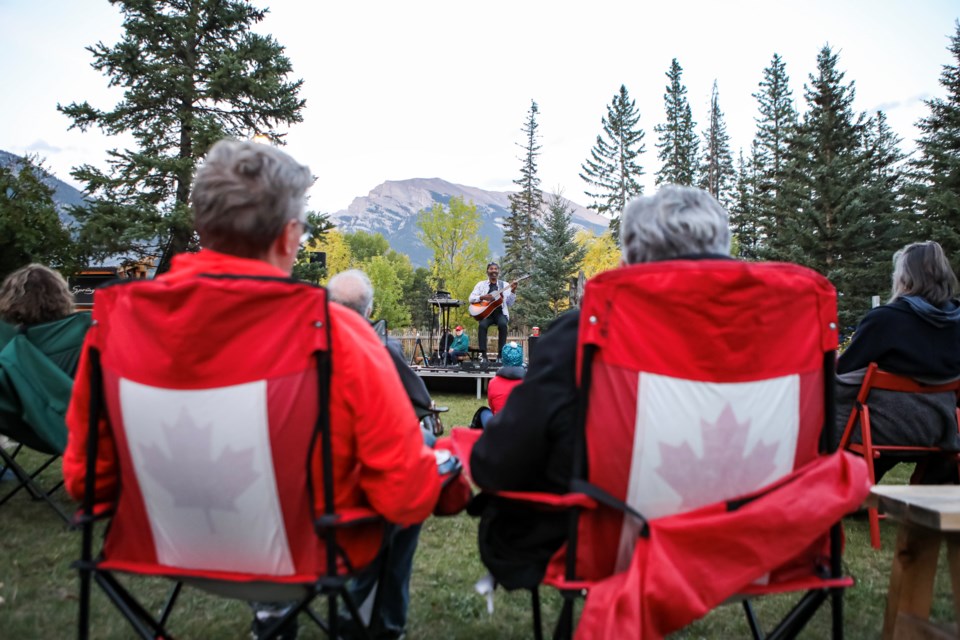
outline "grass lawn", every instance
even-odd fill
[[[0,510],[0,638],[18,639],[63,638],[75,634],[77,599],[77,578],[69,563],[79,555],[80,535],[67,529],[50,509],[20,493]],[[465,515],[448,518],[430,518],[423,528],[413,576],[408,638],[483,639],[511,640],[532,637],[528,593],[497,591],[494,616],[487,615],[485,601],[473,591],[473,583],[486,573],[476,551],[476,521]],[[847,638],[855,639],[879,638],[895,533],[895,523],[882,521],[883,551],[871,550],[866,519],[845,520],[846,544],[845,567],[858,583],[846,593],[845,612]],[[171,631],[183,638],[246,638],[249,628],[250,612],[244,603],[214,598],[200,591],[185,589],[170,624]],[[740,605],[722,607],[673,637],[680,638],[719,638],[750,637]],[[94,592],[93,638],[134,638],[127,624],[96,588]],[[468,423],[479,402],[470,394],[434,394],[437,403],[451,407],[443,420],[447,428]],[[934,596],[934,617],[947,621],[953,616],[950,585],[942,556]],[[755,604],[761,623],[767,626],[789,607],[796,595],[761,598]],[[134,592],[159,609],[169,584],[166,580],[137,580],[132,583]],[[801,638],[829,637],[829,607],[824,607]],[[554,620],[560,599],[548,589],[544,589],[545,622]],[[325,637],[311,623],[302,621],[300,637],[305,639]],[[907,469],[899,468],[889,474],[890,482],[904,484],[908,477]],[[50,479],[59,474],[59,470],[47,474]]]

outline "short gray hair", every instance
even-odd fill
[[[711,195],[701,189],[670,185],[662,188],[653,196],[634,198],[624,208],[620,222],[622,255],[625,262],[631,264],[674,259],[691,254],[718,254],[729,255],[731,238],[728,223],[728,213]]]
[[[919,296],[935,306],[939,306],[954,297],[958,290],[958,281],[941,246],[936,241],[911,243],[896,252],[893,259],[894,267],[892,278],[892,294],[891,301],[902,296]]]
[[[358,269],[350,269],[334,275],[327,284],[327,288],[331,300],[352,309],[365,318],[369,319],[373,306],[374,289],[369,277],[362,271]]]
[[[314,180],[308,168],[273,146],[253,142],[224,139],[214,144],[196,173],[192,194],[194,221],[202,246],[225,253],[252,258],[262,257],[282,231],[285,224],[292,219],[304,220],[305,194]]]

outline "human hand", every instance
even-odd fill
[[[492,301],[493,297],[493,296],[489,294],[485,294],[485,295],[480,296],[480,300],[483,301]]]
[[[511,291],[514,292],[516,291],[518,284],[519,283],[515,282],[511,284]]]

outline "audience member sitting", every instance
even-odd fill
[[[950,381],[960,376],[960,305],[955,298],[958,292],[958,281],[940,245],[930,241],[910,244],[895,253],[892,281],[892,296],[889,302],[868,312],[859,324],[849,346],[840,356],[837,365],[838,380],[835,443],[839,441],[860,387],[866,367],[875,361],[881,370],[930,383]],[[913,395],[875,389],[870,395],[870,416],[872,440],[875,445],[891,444],[941,447],[949,451],[960,451],[960,440],[957,435],[956,400],[952,393]],[[957,483],[958,477],[956,461],[944,457],[930,460],[917,480],[927,484]],[[886,454],[874,461],[877,481],[898,462],[916,460],[910,457]],[[860,442],[859,431],[855,431],[853,442]]]
[[[378,584],[375,567],[357,580],[351,591],[359,604],[364,602],[373,592],[375,586],[381,593],[381,612],[386,633],[391,637],[401,637],[405,631],[409,598],[409,585],[414,555],[417,547],[422,524],[414,524],[401,529],[394,534],[390,565],[383,585]],[[352,269],[334,275],[327,284],[331,300],[352,309],[369,321],[373,308],[374,288],[369,278],[363,271]],[[423,381],[408,365],[399,344],[394,340],[388,340],[386,345],[411,404],[421,421],[422,433],[427,444],[432,446],[435,439],[433,429],[424,426],[424,420],[434,417],[431,410],[434,405]]]
[[[437,502],[441,484],[434,453],[424,445],[413,410],[392,364],[383,357],[383,347],[367,321],[351,310],[332,303],[328,315],[333,367],[329,407],[333,436],[333,474],[336,490],[336,510],[368,505],[389,521],[402,526],[420,523],[431,514]],[[214,144],[196,174],[192,195],[194,221],[202,249],[197,253],[175,255],[171,269],[159,278],[179,283],[210,275],[229,275],[289,279],[306,226],[305,194],[313,181],[310,171],[277,148],[246,141],[223,140]],[[63,466],[67,489],[74,498],[81,499],[84,486],[91,366],[85,352],[80,364],[77,389],[68,412],[69,439]],[[102,423],[96,492],[98,501],[110,501],[118,494],[115,446],[108,426]],[[340,544],[354,567],[369,567],[379,550],[379,538],[380,524],[373,524],[370,529],[355,528]],[[178,310],[175,327],[184,337],[202,343],[209,328],[191,323],[191,310],[199,308],[203,301],[191,300]],[[257,605],[253,633],[257,635],[271,624],[270,616],[283,612],[284,602]],[[311,463],[319,510],[324,508],[320,447]],[[176,368],[192,353],[182,353],[148,366]],[[296,626],[283,630],[282,639],[296,637]],[[96,325],[87,340],[97,335]]]
[[[502,365],[498,370],[494,378],[489,383],[487,392],[490,409],[494,415],[501,410],[513,389],[522,382],[526,371],[523,365],[523,349],[517,342],[513,341],[505,345],[501,353],[501,361]]]
[[[49,453],[61,453],[66,443],[64,416],[69,399],[84,337],[90,325],[89,313],[74,313],[74,300],[66,281],[58,272],[38,264],[29,264],[9,274],[0,286],[0,432],[16,439],[27,439],[27,445]]]
[[[497,491],[511,490],[562,493],[568,491],[572,462],[572,449],[579,397],[576,379],[576,360],[579,311],[569,311],[551,324],[531,358],[530,371],[522,383],[514,389],[504,408],[493,416],[471,453],[471,476],[481,488]],[[634,199],[624,208],[621,218],[622,262],[630,264],[677,259],[729,258],[730,240],[727,212],[705,191],[688,187],[666,186],[653,196]],[[568,516],[561,512],[549,514],[480,494],[470,512],[481,512],[478,540],[482,560],[498,582],[508,589],[531,588],[540,583],[548,561],[565,539]]]
[[[461,325],[455,326],[455,334],[453,339],[450,343],[445,354],[445,364],[449,365],[453,365],[457,364],[460,358],[468,355],[469,347],[469,339]]]

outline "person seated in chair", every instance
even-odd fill
[[[383,585],[378,584],[376,570],[369,571],[355,583],[352,592],[358,603],[364,602],[373,592],[375,586],[381,593],[381,612],[384,622],[385,632],[392,637],[401,637],[405,629],[409,599],[409,585],[414,555],[418,544],[421,524],[413,524],[394,533],[390,567]],[[423,423],[435,419],[432,409],[435,406],[423,381],[409,366],[397,341],[387,339],[386,346],[406,391],[411,404],[420,420],[425,442],[431,446],[435,440],[434,431]],[[327,284],[331,300],[353,310],[369,321],[373,308],[374,288],[369,278],[362,270],[352,269],[334,275]]]
[[[494,414],[502,409],[513,389],[521,383],[526,373],[526,369],[523,365],[523,349],[517,342],[513,341],[505,345],[500,356],[502,365],[488,384],[487,394],[489,407],[482,407],[476,411],[471,422],[471,428],[484,428]]]
[[[513,389],[503,409],[491,418],[471,454],[471,476],[481,488],[496,491],[514,490],[565,493],[569,488],[579,398],[576,377],[577,342],[579,311],[565,312],[549,326],[531,359],[528,374],[520,385]],[[687,260],[729,258],[730,238],[727,212],[705,191],[691,187],[665,186],[654,196],[637,198],[628,203],[621,215],[622,263],[630,264],[679,259]],[[481,515],[478,538],[481,559],[499,583],[509,589],[535,587],[542,580],[549,559],[566,539],[567,514],[538,512],[481,493],[469,510]]]
[[[404,527],[424,521],[436,507],[441,486],[436,459],[421,437],[418,422],[392,363],[383,356],[383,346],[367,321],[350,309],[331,303],[327,319],[333,356],[329,408],[333,437],[333,478],[336,489],[335,508],[370,507],[388,521]],[[289,279],[307,225],[304,196],[314,180],[308,168],[275,147],[247,141],[222,140],[214,144],[197,171],[192,192],[193,217],[202,250],[174,256],[170,270],[158,278],[176,283],[213,276],[213,282],[228,282],[231,276]],[[83,498],[92,366],[85,351],[80,364],[78,382],[68,413],[69,439],[62,467],[67,489],[76,500]],[[101,421],[96,498],[104,502],[112,501],[119,491],[114,442],[109,427]],[[371,529],[353,528],[340,544],[354,567],[369,566],[379,551],[382,526],[376,522]],[[190,300],[177,310],[175,330],[194,332],[201,341],[206,327],[193,327],[190,310],[202,307],[202,301]],[[271,626],[270,615],[282,614],[284,603],[255,607],[254,635]],[[318,510],[323,510],[322,461],[319,447],[311,465]],[[178,353],[151,366],[178,369]],[[296,637],[295,618],[292,627],[282,630],[281,638]],[[260,312],[268,315],[272,310],[266,306]]]
[[[929,383],[946,382],[960,377],[960,304],[957,300],[958,282],[941,246],[935,241],[912,243],[895,253],[892,280],[892,295],[889,303],[868,311],[857,328],[850,344],[837,360],[837,407],[834,443],[839,442],[859,390],[866,368],[874,361],[881,370]],[[871,435],[875,445],[937,446],[951,452],[960,451],[960,440],[957,435],[956,400],[952,393],[915,395],[875,389],[870,396]],[[916,480],[926,484],[956,483],[958,478],[957,466],[951,455],[931,458]],[[914,460],[908,456],[885,454],[873,462],[877,481],[898,462]],[[860,442],[859,431],[855,431],[852,441]]]
[[[450,365],[455,365],[459,362],[460,358],[467,356],[469,351],[469,339],[461,325],[455,326],[455,334],[453,339],[449,345],[445,354],[445,364]]]

